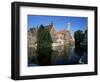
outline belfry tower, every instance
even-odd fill
[[[67,30],[70,31],[71,31],[71,23],[69,21],[67,24]]]

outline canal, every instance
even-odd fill
[[[65,46],[61,46],[53,47],[52,49],[48,48],[44,48],[39,50],[39,52],[37,52],[37,50],[32,49],[28,50],[28,64],[29,68],[31,66],[45,66],[60,65],[70,65],[83,64],[87,64],[88,62],[88,56],[86,50],[83,50],[85,49],[81,47],[77,45],[78,46],[72,45],[67,45]]]

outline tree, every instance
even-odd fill
[[[51,47],[52,41],[52,39],[49,31],[42,25],[41,24],[38,30],[37,37],[37,47],[40,48]]]
[[[83,42],[84,36],[84,35],[83,31],[79,30],[74,33],[75,43],[81,44],[79,43]]]
[[[38,64],[41,65],[46,65],[50,64],[52,53],[52,39],[49,31],[42,25],[40,25],[39,29],[38,27],[37,40],[37,51],[38,57],[37,55]]]
[[[80,30],[79,30],[74,33],[75,43],[75,51],[77,54],[81,56],[82,55],[83,55],[84,50],[87,54],[87,30],[84,31],[84,32]]]

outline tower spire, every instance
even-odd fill
[[[69,30],[70,32],[71,28],[71,23],[69,21],[67,24],[67,30]]]

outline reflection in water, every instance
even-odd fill
[[[37,64],[40,65],[50,65],[51,63],[52,51],[50,48],[40,48],[39,50],[38,48],[37,55],[37,62],[38,60]]]
[[[31,53],[32,55],[28,57],[28,66],[45,66],[49,65],[47,66],[54,65],[64,65],[79,64],[87,64],[87,53],[83,47],[76,45],[77,46],[72,45],[68,45],[64,46],[61,46],[53,47],[52,51],[50,48],[44,48],[38,50],[38,51],[31,49],[34,51]]]

